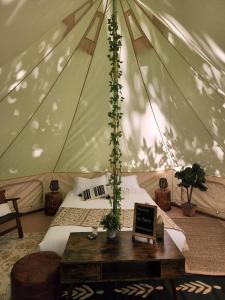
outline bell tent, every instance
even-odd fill
[[[110,65],[107,55],[109,50],[107,21],[112,11],[112,4],[110,0],[25,1],[4,0],[0,2],[0,35],[1,39],[0,56],[0,185],[2,189],[6,188],[9,194],[22,194],[21,211],[28,212],[43,207],[43,193],[47,191],[51,179],[57,179],[64,194],[72,187],[74,175],[90,176],[110,171],[109,164],[110,147],[109,142],[110,132],[108,114],[110,107],[109,75]],[[194,199],[199,209],[210,214],[225,218],[225,166],[224,161],[225,139],[225,48],[224,35],[225,21],[224,17],[225,3],[219,0],[210,2],[189,0],[190,1],[168,0],[122,0],[117,3],[119,32],[122,36],[122,45],[120,53],[122,76],[120,81],[123,95],[121,130],[122,169],[126,174],[133,173],[138,174],[139,183],[153,196],[160,177],[166,177],[172,192],[172,200],[178,204],[185,200],[174,176],[174,172],[186,166],[197,162],[206,170],[208,193],[194,192]]]

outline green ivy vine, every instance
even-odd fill
[[[108,57],[111,67],[109,74],[110,78],[109,82],[110,90],[110,100],[111,110],[108,114],[110,120],[108,124],[112,129],[110,137],[110,144],[112,147],[111,153],[109,159],[111,171],[111,175],[109,181],[112,191],[112,196],[111,200],[112,210],[109,215],[105,217],[102,221],[102,225],[104,225],[104,228],[112,230],[120,230],[121,226],[120,222],[121,206],[121,176],[122,162],[121,157],[122,155],[120,147],[120,139],[122,136],[122,132],[120,128],[120,123],[122,116],[121,108],[121,104],[124,99],[122,95],[122,85],[118,82],[122,74],[121,67],[120,68],[121,62],[119,57],[119,53],[122,43],[122,36],[118,32],[117,13],[117,9],[116,5],[117,0],[113,0],[113,12],[110,19],[108,19],[108,29],[109,35],[108,39],[109,45],[109,52]],[[110,227],[109,224],[109,218],[110,220]]]

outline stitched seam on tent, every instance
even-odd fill
[[[5,99],[29,76],[31,75],[35,68],[36,68],[57,48],[59,44],[63,41],[67,34],[64,33],[64,34],[62,37],[56,44],[47,54],[43,56],[39,62],[21,79],[19,83],[14,86],[7,94],[0,99],[0,103]],[[97,0],[94,0],[92,4],[78,20],[76,23],[76,20],[73,28],[74,28],[84,16],[87,13]],[[72,13],[74,13],[74,14],[80,10],[84,5],[84,3],[82,6]],[[68,16],[61,21],[62,22],[66,25],[64,22],[64,21]],[[89,0],[85,3],[91,2]],[[22,51],[19,55],[22,53],[23,53]],[[68,32],[69,33],[71,30]]]
[[[152,106],[151,101],[149,97],[148,91],[144,82],[144,81],[140,67],[135,50],[134,51],[134,47],[133,49],[136,60],[137,65],[140,73],[142,82],[147,96],[148,98],[149,103],[151,110],[153,114],[154,119],[158,129],[159,133],[161,137],[162,143],[164,146],[168,155],[169,161],[170,159],[171,167],[174,168],[174,160],[172,158],[170,151],[167,146],[165,142],[161,131],[158,123]],[[121,0],[120,0],[121,8],[122,6],[123,15],[125,14]],[[129,27],[127,25],[129,34],[130,35]],[[126,1],[129,7],[131,8],[128,2]],[[126,22],[127,22],[125,16],[124,17]],[[132,46],[133,44],[132,40],[131,38]],[[144,32],[143,33],[144,35]]]
[[[177,89],[180,93],[181,95],[184,99],[188,106],[189,106],[196,117],[200,122],[205,129],[208,134],[210,138],[217,141],[217,138],[213,136],[215,135],[212,133],[211,133],[205,124],[201,119],[198,114],[195,110],[194,108],[184,94],[167,68],[165,64],[158,53],[153,45],[152,46],[152,47],[160,61],[164,67],[167,73],[173,82]],[[218,142],[217,142],[220,149],[225,153],[225,151],[222,145]],[[162,33],[159,30],[160,34]]]
[[[73,51],[71,55],[68,59],[64,66],[63,66],[62,70],[56,78],[55,80],[46,94],[42,101],[38,106],[33,113],[25,123],[21,130],[19,132],[15,137],[9,144],[6,148],[0,155],[0,160],[11,147],[15,142],[16,140],[27,126],[31,121],[36,114],[44,103],[50,93],[54,87],[58,80],[61,76],[65,70],[70,61],[74,55],[79,46],[79,42],[78,44],[74,50]],[[82,40],[83,36],[81,39]]]
[[[53,169],[53,172],[55,172],[55,168],[56,169],[61,157],[67,141],[69,136],[69,134],[76,116],[76,114],[78,110],[78,108],[81,98],[83,92],[87,79],[94,56],[96,47],[95,46],[94,52],[91,58],[90,62],[85,79],[81,90],[80,94],[72,120],[66,136],[61,150],[58,158]],[[98,32],[98,36],[97,40],[98,40],[102,26],[104,19],[105,18],[103,17],[101,21],[101,26]],[[108,4],[108,0],[107,1],[104,13],[104,15],[105,16]],[[88,27],[84,35],[85,36],[86,36],[89,30],[89,28]],[[79,48],[79,43],[78,46]]]
[[[152,24],[164,38],[165,39],[167,40],[174,49],[183,59],[193,72],[203,80],[209,87],[213,88],[220,98],[224,101],[224,99],[223,97],[218,90],[219,86],[218,88],[214,86],[205,79],[196,69],[196,68],[191,65],[191,64],[185,57],[170,41],[163,33],[154,22],[154,19],[152,20],[142,6],[135,0],[134,1],[136,4],[143,12]],[[174,35],[180,40],[178,36],[166,25],[153,13],[153,18],[155,18],[156,22],[158,21],[166,28],[168,32],[173,34]],[[205,60],[208,64],[212,65],[220,74],[221,72],[217,66],[216,66],[212,63],[206,59],[205,59],[198,53],[192,49],[194,52],[196,54],[201,57],[201,59]],[[184,44],[187,46],[185,43]]]

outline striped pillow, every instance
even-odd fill
[[[98,186],[84,190],[81,194],[82,200],[94,199],[98,198],[105,197],[109,194],[106,193],[106,187],[104,185],[100,185]]]

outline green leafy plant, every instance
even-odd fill
[[[103,225],[103,228],[108,230],[109,231],[117,231],[121,229],[120,219],[120,215],[114,214],[112,210],[111,212],[104,217],[101,222],[101,225]]]
[[[110,136],[110,144],[112,148],[109,159],[111,171],[111,175],[109,181],[112,191],[112,196],[110,199],[112,207],[112,211],[102,220],[102,224],[105,229],[112,229],[112,226],[115,231],[120,230],[120,222],[121,204],[120,206],[121,198],[121,173],[122,163],[121,158],[122,154],[120,148],[120,143],[119,141],[122,136],[122,132],[120,129],[120,123],[122,116],[121,108],[121,104],[124,98],[122,96],[122,86],[119,82],[119,78],[121,77],[122,73],[120,66],[121,62],[119,57],[119,53],[122,42],[122,36],[118,33],[117,12],[117,0],[113,0],[113,12],[110,19],[108,19],[108,27],[109,35],[108,39],[109,45],[109,52],[108,57],[111,67],[109,74],[110,78],[109,84],[110,88],[110,100],[111,110],[108,114],[110,120],[108,124],[112,130]]]
[[[177,185],[186,189],[187,195],[187,201],[190,205],[191,204],[193,189],[196,188],[202,191],[206,191],[208,189],[205,185],[206,180],[205,177],[205,172],[203,169],[199,164],[196,163],[191,166],[193,167],[187,167],[175,173],[175,177],[182,181]]]

